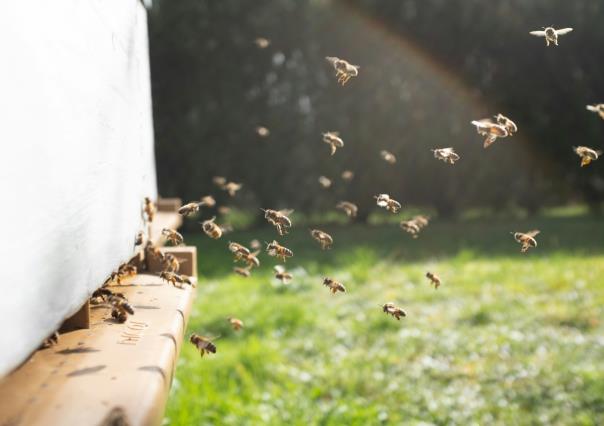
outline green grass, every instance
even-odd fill
[[[434,222],[414,241],[395,226],[370,227],[330,225],[323,229],[334,236],[334,249],[322,252],[303,227],[278,240],[296,253],[286,264],[296,277],[287,287],[275,282],[272,276],[273,259],[261,254],[261,267],[248,279],[231,274],[232,260],[226,248],[227,240],[248,244],[252,238],[270,241],[277,235],[272,229],[232,233],[215,242],[201,235],[188,236],[187,241],[198,246],[200,277],[197,300],[190,319],[189,331],[223,336],[217,340],[218,354],[202,358],[189,343],[182,349],[165,419],[172,425],[261,425],[474,424],[540,424],[581,425],[604,424],[604,222],[596,219],[548,217],[533,221],[470,221],[459,224]],[[539,247],[522,256],[509,231],[540,228]],[[393,300],[406,309],[409,316],[399,322],[381,312],[379,305]],[[333,296],[320,284],[324,275],[343,281],[349,293]],[[437,291],[430,287],[424,275],[428,269],[439,274],[444,283]],[[225,320],[229,314],[244,320],[246,329],[233,333]]]

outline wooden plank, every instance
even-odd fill
[[[91,329],[77,330],[61,335],[59,344],[48,349],[38,351],[20,368],[4,379],[0,386],[0,424],[21,425],[98,425],[109,416],[121,417],[129,425],[155,425],[161,423],[165,404],[195,291],[188,286],[180,289],[164,283],[155,275],[139,275],[111,288],[124,293],[136,311],[123,325],[114,321],[107,307],[93,306],[91,310]]]

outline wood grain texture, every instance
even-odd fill
[[[6,277],[0,284],[4,297],[0,298],[0,335],[3,349],[0,353],[0,376],[17,366],[67,317],[75,312],[113,269],[132,254],[135,233],[141,228],[141,201],[144,196],[156,197],[146,11],[138,0],[62,0],[55,2],[27,0],[7,2],[0,13],[0,51],[4,52],[0,72],[0,197],[0,222],[5,229],[0,252],[0,266]]]

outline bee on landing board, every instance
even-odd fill
[[[287,284],[293,279],[293,275],[291,273],[287,272],[284,266],[280,265],[275,265],[274,268],[275,278],[280,281],[281,281],[282,284]]]
[[[597,160],[602,153],[602,150],[596,150],[583,146],[572,147],[574,151],[581,159],[581,167],[587,166],[593,161]]]
[[[111,316],[120,323],[124,323],[127,319],[129,314],[134,316],[134,310],[132,306],[128,302],[126,298],[122,296],[118,296],[116,293],[108,297],[108,304],[112,307]]]
[[[264,212],[264,216],[267,221],[274,226],[275,226],[280,236],[287,234],[289,229],[292,225],[292,223],[288,216],[294,211],[292,210],[278,210],[280,211],[269,209],[260,209]]]
[[[359,66],[353,65],[345,60],[335,57],[331,57],[327,56],[326,59],[333,67],[335,69],[337,78],[339,83],[343,86],[353,77],[358,76],[358,71],[360,68]]]
[[[244,327],[244,325],[243,321],[237,318],[233,317],[228,317],[227,320],[232,327],[234,331],[238,331]]]
[[[161,232],[164,237],[165,237],[167,242],[171,243],[173,245],[177,246],[183,243],[184,241],[183,236],[178,232],[174,230],[167,228],[163,228]]]
[[[556,46],[558,46],[558,38],[560,35],[564,35],[573,31],[573,28],[568,28],[556,29],[550,26],[551,27],[543,27],[543,30],[531,31],[530,30],[530,34],[536,36],[541,37],[545,37],[546,46],[550,46],[550,42],[551,43]]]
[[[430,284],[434,286],[435,290],[436,289],[441,285],[441,281],[440,277],[435,274],[431,272],[427,272],[426,275],[426,277],[430,280]]]
[[[323,138],[323,142],[330,145],[331,155],[333,156],[338,148],[344,148],[344,142],[339,136],[339,132],[330,131],[322,134]]]
[[[151,221],[152,223],[155,216],[156,211],[156,207],[155,205],[149,197],[145,197],[144,200],[144,205],[143,209],[146,216],[146,221],[150,223]]]
[[[453,164],[460,159],[460,156],[455,152],[453,148],[449,147],[448,148],[444,148],[430,149],[433,153],[435,158],[443,161],[449,164]]]
[[[396,163],[396,159],[395,155],[390,152],[386,150],[382,150],[381,152],[380,150],[380,155],[384,161],[385,161],[390,164],[394,164]]]
[[[40,349],[47,349],[58,344],[59,340],[59,332],[55,331],[43,341],[40,347]]]
[[[316,229],[310,229],[311,236],[320,244],[322,250],[329,249],[330,249],[333,243],[333,239],[330,235],[323,231]]]
[[[201,222],[202,229],[206,235],[213,239],[218,239],[222,236],[223,232],[222,228],[214,222],[216,218],[215,216],[210,219],[203,222]]]
[[[203,336],[193,333],[190,337],[190,341],[200,352],[200,356],[203,357],[207,353],[211,353],[215,354],[217,349],[214,343],[210,339],[209,337]]]
[[[387,314],[392,316],[398,320],[402,317],[406,317],[407,315],[405,311],[401,308],[396,306],[393,302],[389,302],[383,305],[382,304],[382,308],[383,312]]]
[[[600,118],[602,118],[604,121],[604,104],[602,103],[594,105],[588,105],[587,104],[586,109],[592,112],[599,114]]]
[[[533,230],[525,233],[519,232],[511,232],[517,242],[521,244],[521,252],[523,253],[527,252],[531,248],[537,247],[537,242],[535,238],[540,232],[539,230]]]
[[[345,286],[341,283],[330,278],[326,277],[325,277],[323,281],[323,285],[324,285],[329,288],[329,289],[332,294],[336,294],[337,292],[341,292],[345,293],[347,291],[346,290]]]
[[[401,204],[397,201],[393,199],[387,194],[380,194],[373,197],[376,199],[376,204],[380,207],[384,208],[388,211],[394,213],[398,213],[401,208]]]
[[[280,259],[285,263],[286,259],[293,256],[293,252],[289,249],[285,247],[280,245],[277,241],[273,240],[271,243],[267,243],[266,250],[269,256],[276,257]]]
[[[336,206],[336,208],[343,211],[347,216],[351,218],[355,218],[357,215],[358,211],[358,207],[353,203],[346,201],[340,201]]]

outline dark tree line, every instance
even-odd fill
[[[156,2],[149,16],[157,164],[160,193],[194,199],[216,190],[210,179],[217,174],[245,184],[237,202],[254,207],[289,207],[306,211],[329,209],[342,198],[358,203],[363,217],[373,206],[373,194],[387,192],[405,204],[435,207],[442,216],[453,216],[466,207],[490,207],[498,210],[519,205],[533,212],[543,206],[583,200],[596,209],[604,199],[603,161],[581,169],[572,145],[603,146],[604,121],[584,109],[587,103],[604,102],[603,72],[604,58],[603,4],[590,0],[502,0],[494,3],[477,0],[350,0],[346,1],[264,0],[185,0]],[[487,117],[502,111],[518,122],[520,133],[483,151],[481,139],[469,123],[473,119]],[[339,56],[361,66],[359,77],[340,88],[324,56]],[[543,40],[528,35],[528,31],[549,25],[575,27],[575,31],[561,39],[559,48],[546,48]],[[454,167],[435,161],[429,148],[454,146],[463,158]],[[320,141],[322,131],[339,130],[346,146],[330,158],[328,146]],[[381,149],[394,152],[399,161],[390,167],[378,156]],[[345,168],[355,171],[355,178],[348,185],[338,177]],[[272,40],[268,49],[258,49],[252,41],[259,36]],[[322,189],[316,180],[323,174],[335,182],[329,190]],[[254,132],[257,125],[269,127],[271,134],[264,140]]]

